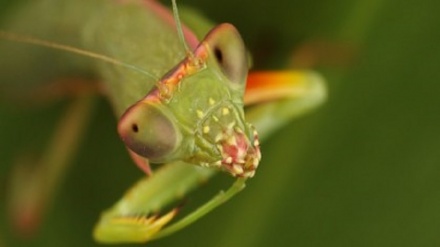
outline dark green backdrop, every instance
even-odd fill
[[[180,0],[180,4],[188,4],[201,10],[217,22],[228,21],[236,25],[255,54],[255,68],[287,68],[290,63],[293,50],[312,44],[312,54],[320,54],[315,67],[328,79],[329,97],[328,103],[317,111],[291,123],[263,144],[263,162],[255,178],[250,181],[244,192],[194,225],[166,239],[151,243],[150,246],[338,246],[440,246],[440,134],[439,130],[440,88],[440,14],[440,2],[436,0],[412,0],[402,1],[368,0],[303,1],[295,0],[249,0],[245,1],[229,0],[218,1]],[[61,107],[56,106],[17,114],[8,107],[0,106],[0,246],[95,246],[91,238],[91,231],[100,211],[112,204],[141,174],[131,163],[115,132],[115,121],[108,106],[102,101],[74,166],[70,170],[38,235],[33,241],[19,241],[8,227],[4,205],[5,182],[13,157],[21,152],[15,147],[25,143],[37,145],[47,138]],[[318,43],[325,47],[326,52],[318,52]]]

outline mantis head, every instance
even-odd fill
[[[133,105],[124,113],[120,120],[118,127],[119,134],[129,149],[153,162],[167,162],[178,160],[207,167],[217,167],[227,171],[234,176],[243,177],[253,177],[261,157],[257,133],[251,124],[244,121],[243,99],[248,67],[246,50],[243,42],[237,30],[231,24],[221,24],[212,30],[199,45],[194,52],[190,54],[162,78],[152,90],[144,98]]]

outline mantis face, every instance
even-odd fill
[[[261,157],[257,133],[251,125],[244,120],[243,99],[247,74],[247,54],[241,37],[233,26],[229,24],[221,24],[212,30],[199,45],[196,50],[162,78],[147,96],[129,108],[123,115],[119,123],[118,130],[121,137],[129,149],[153,162],[167,162],[175,160],[182,160],[190,163],[208,167],[217,167],[227,171],[234,176],[245,177],[253,177]]]

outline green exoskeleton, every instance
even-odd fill
[[[40,82],[57,80],[75,72],[101,82],[99,89],[109,100],[119,121],[117,130],[135,163],[147,173],[146,177],[134,185],[119,202],[103,213],[94,230],[94,236],[97,241],[107,243],[130,242],[144,242],[165,236],[185,227],[227,200],[243,189],[247,179],[253,177],[261,159],[260,142],[289,120],[319,105],[325,97],[325,89],[321,77],[311,71],[267,72],[258,72],[248,75],[248,55],[243,41],[235,27],[230,24],[221,24],[207,31],[205,20],[191,12],[182,18],[196,25],[190,26],[180,25],[176,6],[173,0],[174,19],[171,12],[154,0],[135,1],[85,0],[35,0],[22,7],[3,28],[0,38],[34,45],[26,46],[29,52],[10,60],[0,62],[5,71],[16,63],[28,63],[30,68],[50,52],[52,61],[66,61],[51,70],[40,72],[40,78],[22,76],[19,80],[32,90],[41,87]],[[67,146],[55,141],[39,165],[46,172],[24,174],[27,184],[17,182],[13,206],[18,219],[39,213],[34,208],[43,209],[51,187],[56,186],[56,182],[68,160],[77,141],[73,135]],[[198,186],[201,181],[206,181],[218,171],[224,171],[236,178],[236,182],[226,191],[219,194],[193,212],[176,222],[172,221],[178,210],[174,208],[167,213],[157,213]],[[91,104],[89,97],[78,97],[53,138],[73,132],[79,135],[85,124],[84,115],[88,115]],[[79,91],[96,91],[96,87],[87,86],[88,80],[66,80],[71,83],[76,83],[75,94]],[[14,87],[15,76],[5,72],[2,77],[2,88]],[[72,87],[66,86],[65,80],[60,80],[59,87],[71,93]],[[10,44],[3,43],[0,48],[3,55],[14,50],[5,48]],[[149,163],[161,163],[158,169],[150,170]],[[41,177],[45,177],[52,183],[41,183]],[[78,55],[83,55],[96,59],[80,59]],[[54,48],[34,50],[36,46]]]

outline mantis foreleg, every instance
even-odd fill
[[[180,162],[175,162],[163,166],[151,176],[141,180],[125,194],[123,198],[110,209],[103,213],[99,222],[96,226],[94,232],[94,236],[96,240],[107,243],[130,242],[145,242],[151,239],[167,223],[172,219],[175,214],[174,210],[164,216],[158,216],[160,210],[166,205],[175,200],[184,196],[191,190],[202,182],[210,178],[216,172],[212,170]]]

